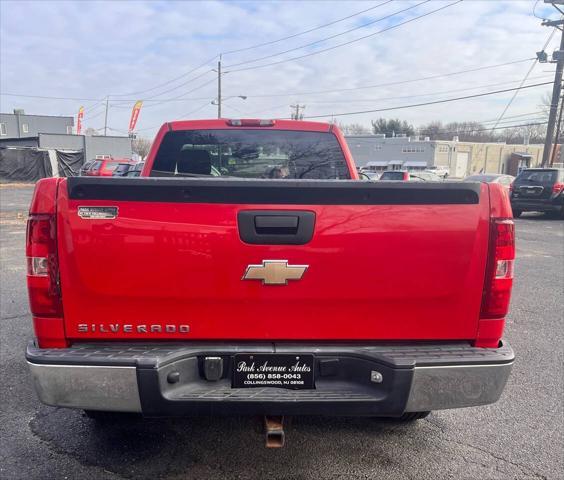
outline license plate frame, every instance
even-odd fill
[[[315,359],[313,354],[241,353],[233,356],[232,377],[232,388],[259,388],[270,387],[297,390],[315,388]]]

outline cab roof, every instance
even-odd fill
[[[221,119],[197,120],[178,120],[169,122],[162,127],[173,131],[182,130],[217,129],[250,129],[283,130],[326,132],[330,132],[335,125],[325,122],[316,122],[296,120],[272,119],[273,124],[266,126],[259,126],[260,119]],[[246,123],[256,122],[256,125],[250,125],[234,126],[229,123],[235,120],[240,120]]]

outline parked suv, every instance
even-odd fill
[[[551,212],[559,214],[560,218],[564,218],[564,169],[548,168],[549,169],[533,168],[528,169],[524,169],[516,178],[510,188],[511,193],[510,198],[514,217],[518,217],[525,211]]]

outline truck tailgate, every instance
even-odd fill
[[[94,178],[71,178],[60,183],[57,206],[58,244],[66,336],[72,340],[122,339],[304,339],[358,339],[391,340],[472,339],[476,336],[486,264],[489,229],[489,201],[487,185],[465,183],[421,184],[344,181],[226,180],[147,178],[102,179]],[[241,239],[240,211],[263,212],[266,218],[278,212],[313,212],[313,238],[303,244],[247,243]],[[287,284],[265,285],[261,280],[267,260],[287,261],[287,266],[305,266],[301,279],[288,279]],[[250,265],[256,266],[257,279],[242,280]]]

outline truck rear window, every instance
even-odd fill
[[[299,179],[351,179],[344,155],[335,135],[328,132],[319,132],[246,129],[242,130],[195,130],[170,132],[165,135],[157,153],[150,176],[193,176],[198,175],[229,176],[248,178]]]

